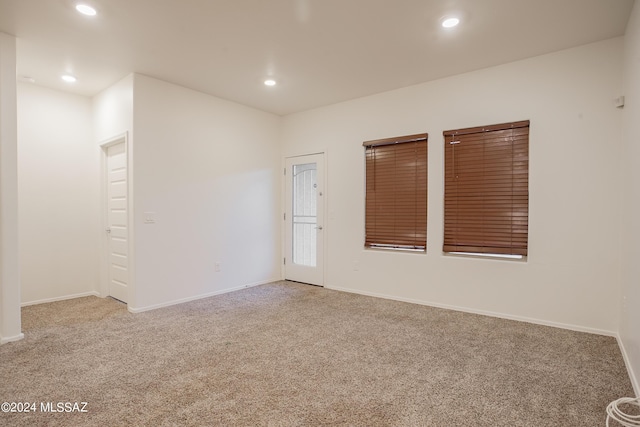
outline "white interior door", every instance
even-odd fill
[[[323,269],[324,239],[324,188],[324,154],[315,154],[304,156],[287,158],[285,173],[286,186],[285,229],[285,279],[322,286],[324,282]]]
[[[128,299],[128,229],[127,208],[128,204],[127,189],[127,158],[125,142],[121,142],[110,146],[106,150],[106,182],[107,186],[106,197],[107,216],[108,266],[108,291],[110,296],[126,303]]]

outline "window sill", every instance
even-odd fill
[[[425,254],[427,249],[398,248],[382,246],[365,246],[364,249],[368,251],[382,252],[399,253],[404,253]]]
[[[445,257],[460,258],[488,259],[515,262],[527,262],[527,256],[517,255],[494,254],[486,253],[455,252],[443,252]]]

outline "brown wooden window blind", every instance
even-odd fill
[[[366,161],[365,247],[376,248],[426,250],[427,206],[427,134],[418,134],[364,142]]]
[[[447,131],[444,132],[445,150],[444,252],[455,252],[518,255],[526,256],[528,252],[528,158],[529,120],[511,123]]]

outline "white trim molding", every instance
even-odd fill
[[[7,338],[1,337],[0,340],[0,345],[6,344],[6,343],[18,341],[24,339],[24,335],[25,334],[21,333],[17,335],[12,337],[5,337]]]
[[[632,366],[622,339],[617,333],[616,338],[621,352],[624,360],[627,371],[635,393],[635,397],[640,397],[640,379],[636,376]]]
[[[282,279],[274,278],[268,280],[247,284],[231,288],[216,291],[191,297],[171,301],[159,304],[137,308],[129,306],[128,311],[135,314],[166,307],[193,301],[219,295],[233,292],[252,287],[280,281]]]
[[[588,333],[606,336],[616,337],[617,333],[613,331],[609,331],[595,328],[586,327],[578,325],[549,321],[539,319],[482,310],[477,310],[464,307],[450,305],[431,302],[376,293],[357,290],[349,288],[330,286],[324,286],[328,289],[358,294],[380,298],[404,302],[433,307],[486,316],[535,324]]]
[[[98,297],[102,296],[98,292],[94,291],[89,291],[91,292],[87,292],[69,295],[57,297],[25,302],[22,303],[21,306],[22,307],[41,304],[54,302],[61,301],[78,298],[90,296],[94,296]]]

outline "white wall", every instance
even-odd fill
[[[93,97],[92,101],[93,115],[93,126],[94,138],[97,144],[121,135],[126,132],[129,132],[129,139],[132,139],[133,119],[133,74],[130,74],[105,90]]]
[[[93,142],[91,100],[86,97],[69,94],[21,82],[18,86],[18,159],[21,280],[23,305],[54,300],[95,293],[98,289],[99,241],[97,232],[99,225],[99,161],[98,150]]]
[[[634,384],[636,395],[640,396],[640,249],[637,244],[640,239],[640,226],[637,221],[640,216],[640,56],[640,4],[636,2],[627,27],[625,38],[624,85],[625,105],[623,115],[623,141],[622,162],[623,176],[621,181],[623,185],[622,224],[622,263],[621,276],[622,288],[620,334],[627,358],[628,365]]]
[[[619,167],[621,111],[613,107],[612,102],[621,92],[623,39],[619,38],[388,92],[285,117],[283,145],[284,156],[328,148],[328,209],[326,286],[335,288],[563,326],[583,330],[613,334],[618,328],[619,209],[620,177]],[[531,119],[530,144],[530,241],[528,262],[464,258],[442,255],[443,225],[443,130],[506,122]],[[362,141],[425,132],[429,132],[428,254],[393,253],[363,249],[364,231],[364,159]],[[354,271],[354,261],[359,262],[359,271]]]
[[[280,275],[280,150],[279,139],[281,121],[280,117],[144,76],[135,74],[134,85],[134,194],[135,252],[136,262],[135,285],[135,305],[129,304],[131,310],[137,311],[278,279]],[[157,223],[143,224],[144,212],[155,212]],[[215,271],[215,262],[220,262],[220,272]]]
[[[20,271],[18,231],[18,191],[17,168],[17,121],[16,98],[16,41],[14,37],[0,32],[0,344],[22,338],[20,311]]]

